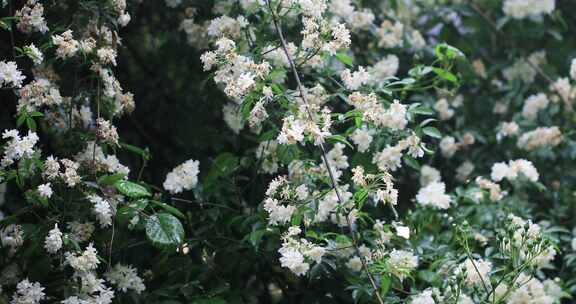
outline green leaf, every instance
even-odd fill
[[[383,297],[385,297],[389,290],[391,285],[392,280],[391,279],[389,274],[384,274],[381,276],[380,285],[380,295]]]
[[[465,59],[465,56],[463,52],[462,52],[458,49],[445,43],[443,43],[436,46],[435,51],[437,58],[443,61],[457,59]]]
[[[29,116],[34,117],[43,117],[44,115],[43,113],[36,111],[33,112],[29,114],[31,115]]]
[[[256,230],[251,232],[249,238],[251,244],[256,248],[257,248],[263,237],[266,232],[266,230],[264,229],[259,229],[261,230]]]
[[[453,83],[457,84],[459,81],[457,76],[456,76],[452,73],[446,70],[440,68],[434,67],[433,70],[438,76]]]
[[[140,199],[119,208],[117,212],[117,217],[120,222],[129,222],[133,217],[138,216],[140,211],[144,210],[147,206],[149,202],[145,199]]]
[[[328,142],[329,141],[340,142],[346,145],[352,149],[354,149],[354,147],[344,136],[335,134],[337,135],[331,135],[327,137]]]
[[[123,179],[126,175],[122,173],[116,173],[118,174],[109,175],[105,175],[101,176],[98,180],[98,184],[103,185],[112,185],[119,181]]]
[[[17,120],[17,124],[16,122],[17,127],[19,127],[26,121],[27,117],[28,117],[26,113],[21,113],[23,114],[20,114]]]
[[[147,218],[146,223],[146,234],[148,238],[153,244],[166,246],[169,245],[177,245],[183,242],[184,236],[184,229],[180,221],[173,215],[166,213],[158,213]]]
[[[423,127],[432,122],[436,121],[438,120],[433,118],[429,118],[427,119],[426,119],[419,124],[420,127]]]
[[[404,161],[406,164],[414,169],[419,171],[420,169],[420,165],[417,160],[412,157],[408,155],[406,155],[402,158],[404,158]]]
[[[300,154],[300,150],[298,149],[297,145],[278,145],[277,150],[277,154],[278,160],[282,163],[287,165],[288,164],[293,160],[298,158]]]
[[[426,127],[422,129],[423,133],[431,137],[441,139],[442,137],[441,132],[437,129],[434,127]]]
[[[133,198],[137,198],[151,196],[151,193],[144,187],[138,184],[128,181],[122,180],[120,180],[114,183],[114,184],[118,191],[123,194],[129,197]]]
[[[434,111],[430,108],[425,106],[419,106],[409,109],[409,112],[416,114],[422,115],[426,115],[431,116],[429,115],[434,115]]]
[[[186,217],[183,213],[176,208],[172,206],[165,203],[153,200],[150,200],[150,202],[157,206],[162,208],[166,211],[182,219],[185,219]]]
[[[355,192],[353,196],[355,202],[359,209],[361,209],[365,201],[368,197],[368,190],[365,188],[361,188],[361,189]]]
[[[26,123],[28,128],[33,131],[36,131],[37,125],[33,118],[29,117],[26,118]]]
[[[150,154],[147,148],[145,149],[140,148],[129,144],[124,143],[120,143],[120,144],[122,148],[132,152],[139,155],[144,159],[146,160],[150,160]]]
[[[351,57],[344,53],[340,52],[337,52],[335,56],[339,61],[348,66],[353,66],[353,60]]]
[[[419,65],[409,70],[408,73],[409,76],[417,78],[425,75],[431,72],[432,70],[433,69],[429,66]]]

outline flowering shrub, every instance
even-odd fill
[[[573,131],[576,67],[572,34],[576,21],[567,13],[576,7],[569,0],[474,0],[380,1],[328,0],[153,1],[54,1],[3,1],[0,26],[6,46],[0,64],[0,86],[6,104],[2,116],[0,183],[0,303],[459,303],[569,303],[576,288],[576,232],[573,228],[576,145]]]

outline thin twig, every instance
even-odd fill
[[[499,31],[497,24],[489,17],[486,14],[473,0],[469,1],[468,2],[468,3],[473,10],[477,13],[490,25],[492,30],[496,33],[500,32]]]
[[[280,25],[280,21],[275,14],[270,0],[265,0],[268,6],[272,16],[275,29],[281,42],[283,50],[287,58],[298,88],[301,97],[305,105],[306,112],[309,117],[310,121],[314,121],[313,115],[310,111],[308,101],[299,77],[297,69],[288,49],[287,44],[284,38],[282,30]],[[363,268],[366,272],[370,282],[375,292],[377,298],[380,304],[384,304],[384,301],[379,293],[377,284],[372,274],[369,269],[363,256],[360,252],[358,244],[358,240],[351,224],[349,216],[346,216],[347,224],[349,228],[355,250],[361,260]],[[336,195],[340,205],[345,206],[339,191],[330,165],[327,158],[326,149],[321,141],[319,144],[322,154],[322,158],[330,177],[332,187]]]

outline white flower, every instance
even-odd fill
[[[346,266],[353,271],[359,272],[362,268],[362,263],[360,257],[356,256],[352,258],[346,263]]]
[[[519,127],[517,123],[513,121],[511,122],[503,122],[500,130],[498,133],[499,136],[505,137],[512,136],[517,134],[519,130]]]
[[[372,159],[372,163],[376,164],[381,171],[394,171],[401,167],[401,162],[402,152],[401,147],[397,146],[392,147],[388,146],[380,152],[377,152]]]
[[[2,135],[2,139],[9,139],[9,140],[4,147],[4,155],[0,163],[0,168],[4,168],[23,158],[32,156],[34,152],[34,145],[38,142],[39,138],[35,132],[29,131],[27,136],[23,137],[20,136],[17,130],[5,130]]]
[[[439,209],[445,209],[449,208],[451,201],[451,197],[445,193],[445,184],[441,182],[433,182],[420,189],[416,197],[417,202],[423,206],[427,206],[429,205]]]
[[[288,223],[291,219],[292,215],[296,209],[296,207],[290,205],[284,206],[279,203],[277,199],[271,198],[267,198],[264,202],[263,208],[269,213],[269,224],[272,225],[283,224]]]
[[[98,137],[99,138],[103,141],[106,142],[111,145],[118,146],[119,136],[117,132],[116,127],[109,121],[102,118],[98,118],[96,122],[97,127],[97,131],[96,133]]]
[[[558,127],[555,126],[551,127],[539,127],[532,131],[523,134],[517,141],[517,146],[522,149],[530,151],[538,148],[547,146],[552,147],[559,145],[563,141],[563,137],[562,133]]]
[[[318,246],[316,246],[311,249],[303,253],[306,255],[306,256],[313,260],[317,263],[321,263],[322,259],[322,258],[326,252],[325,248]]]
[[[110,47],[104,47],[97,50],[97,55],[100,62],[104,64],[110,64],[114,66],[116,66],[116,57],[117,55],[116,50]]]
[[[88,200],[94,204],[93,208],[93,212],[99,222],[101,227],[111,226],[112,222],[112,218],[113,214],[112,208],[109,202],[101,197],[97,195],[88,195]]]
[[[440,182],[441,178],[440,171],[435,168],[432,167],[427,165],[423,165],[421,168],[420,173],[420,183],[423,187],[433,182]]]
[[[193,188],[197,185],[198,180],[199,168],[199,161],[193,160],[189,160],[175,168],[167,175],[165,180],[163,184],[164,189],[168,191],[173,194],[180,193],[185,190],[189,190]]]
[[[15,11],[15,15],[17,22],[17,28],[21,31],[28,34],[34,32],[46,33],[48,29],[46,22],[43,16],[44,8],[42,4],[37,0],[28,0],[24,6],[19,10]]]
[[[116,264],[110,271],[105,274],[106,279],[111,283],[115,285],[117,289],[123,292],[127,292],[128,290],[132,290],[138,294],[144,291],[146,288],[143,282],[142,278],[139,277],[135,268],[129,265]]]
[[[406,226],[397,226],[395,227],[396,231],[396,235],[403,238],[408,239],[410,238],[410,228]]]
[[[56,223],[55,226],[52,230],[49,231],[48,235],[45,240],[45,244],[44,247],[48,253],[54,254],[55,253],[62,248],[62,233],[59,229]]]
[[[283,123],[282,129],[278,137],[278,143],[283,144],[294,144],[303,140],[304,138],[304,127],[303,123],[299,120],[295,119],[294,116],[288,116],[284,118]]]
[[[554,11],[555,7],[555,0],[505,0],[503,3],[503,10],[505,14],[513,18],[518,19],[523,19],[528,17],[535,18],[539,17],[544,14],[550,14]]]
[[[345,85],[347,89],[354,91],[361,87],[362,85],[367,84],[370,80],[370,72],[366,71],[364,67],[360,66],[356,72],[352,72],[348,69],[346,69],[342,72],[341,72],[340,76]]]
[[[406,116],[407,113],[406,106],[402,104],[397,100],[393,100],[395,101],[391,104],[386,116],[385,120],[389,122],[384,124],[384,125],[394,130],[401,130],[405,128],[408,122]]]
[[[11,249],[16,249],[21,246],[24,242],[24,233],[20,225],[11,224],[0,230],[0,240],[3,247],[11,247]]]
[[[4,61],[0,61],[0,87],[10,87],[19,88],[22,86],[22,82],[26,77],[19,71],[17,66],[15,62],[11,61],[8,62]]]
[[[329,10],[334,14],[346,19],[353,14],[355,9],[352,5],[350,0],[331,0]]]
[[[473,261],[469,259],[465,259],[467,260],[463,263],[458,270],[458,272],[466,271],[465,272],[466,275],[465,282],[470,285],[481,284],[483,280],[487,285],[489,281],[489,274],[492,269],[492,264],[491,262],[480,259]]]
[[[373,139],[373,135],[377,132],[373,129],[368,129],[368,128],[364,126],[364,127],[357,129],[352,133],[350,137],[354,144],[358,145],[358,152],[362,153],[368,150],[371,143]]]
[[[59,105],[62,103],[63,99],[58,88],[45,78],[40,78],[27,84],[17,92],[19,98],[17,107],[19,111],[24,110],[28,112],[35,111],[42,107],[47,106]]]
[[[448,120],[453,117],[454,113],[455,113],[453,109],[450,106],[446,98],[441,98],[435,103],[434,108],[439,114],[440,119],[443,120]]]
[[[572,59],[570,70],[570,75],[574,81],[575,79],[576,81],[576,58]]]
[[[239,134],[240,130],[244,129],[244,122],[242,114],[240,111],[240,107],[232,103],[228,103],[223,106],[222,111],[224,120],[227,125],[234,133]]]
[[[174,8],[180,5],[182,1],[183,0],[165,0],[166,6],[171,7],[169,8]]]
[[[332,149],[326,154],[326,158],[329,164],[332,168],[333,169],[347,169],[349,166],[348,162],[348,158],[344,153],[344,151],[345,145],[341,143],[336,143]]]
[[[310,265],[304,262],[304,256],[297,249],[286,247],[282,247],[279,251],[282,256],[280,258],[281,266],[288,268],[297,275],[300,276],[305,275],[309,269]]]
[[[404,28],[403,24],[399,22],[395,22],[394,24],[388,20],[384,20],[381,25],[377,32],[379,37],[378,46],[386,48],[392,48],[400,46],[402,44],[402,40]]]
[[[44,58],[44,57],[43,53],[33,44],[24,47],[24,51],[25,50],[28,57],[33,61],[34,65],[39,65],[43,62]]]
[[[456,142],[454,137],[450,136],[444,136],[440,142],[439,146],[441,150],[443,156],[447,158],[451,158],[459,148],[459,146]]]
[[[68,223],[67,226],[70,231],[69,237],[76,242],[80,243],[81,242],[85,242],[89,240],[93,233],[95,229],[94,225],[90,222],[82,223],[74,221]]]
[[[388,265],[390,272],[402,280],[414,269],[418,266],[418,257],[414,255],[411,251],[399,250],[393,249],[389,254]]]
[[[504,163],[497,163],[492,166],[491,179],[497,183],[505,178],[511,181],[516,179],[519,173],[521,173],[527,178],[531,181],[536,182],[539,178],[539,174],[533,164],[529,161],[522,159],[517,160],[511,160],[508,164]]]
[[[542,93],[537,94],[529,96],[525,101],[524,106],[522,112],[523,117],[528,120],[532,120],[536,119],[539,110],[545,109],[549,105],[549,100],[547,96]]]
[[[52,43],[58,47],[56,51],[57,58],[64,59],[72,57],[78,52],[79,47],[78,41],[74,40],[72,34],[72,30],[68,30],[59,35],[52,35]]]
[[[433,295],[432,290],[430,289],[426,289],[419,294],[412,297],[410,304],[437,304],[432,295]]]
[[[511,172],[509,166],[505,163],[495,163],[492,167],[491,179],[494,181],[498,182],[507,177],[508,177]]]
[[[77,171],[79,167],[79,164],[71,160],[67,159],[62,159],[61,162],[65,169],[64,171],[65,172],[60,175],[61,177],[69,187],[73,187],[81,181],[81,178]]]
[[[410,42],[410,43],[415,50],[419,50],[425,47],[426,45],[426,41],[420,32],[421,31],[415,30],[413,30],[408,38],[408,39]]]
[[[71,267],[77,271],[82,272],[88,272],[91,270],[95,270],[100,262],[98,258],[96,249],[93,246],[91,242],[81,254],[74,254],[67,252],[65,255],[66,261]]]
[[[456,170],[456,179],[462,182],[465,182],[473,171],[475,167],[473,163],[469,161],[464,161]]]
[[[120,15],[117,20],[118,24],[122,27],[123,27],[127,26],[130,21],[131,21],[131,17],[129,13],[125,13],[121,15]]]
[[[304,184],[302,184],[295,189],[296,195],[299,200],[303,201],[307,199],[309,195],[309,192],[307,186]]]
[[[18,283],[16,287],[16,291],[12,298],[11,304],[37,304],[41,301],[45,299],[45,293],[43,292],[44,288],[37,282],[30,282],[27,278]]]
[[[327,8],[327,5],[325,0],[298,0],[294,2],[296,2],[300,5],[303,14],[309,16],[313,17],[320,18],[324,12]]]
[[[42,184],[38,186],[38,192],[40,196],[46,198],[50,198],[52,195],[53,193],[50,182],[45,184]]]
[[[399,66],[399,58],[395,55],[392,54],[385,57],[374,65],[370,70],[372,83],[383,82],[386,78],[390,77],[395,76],[398,70]]]

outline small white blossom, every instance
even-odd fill
[[[44,247],[48,253],[54,254],[55,253],[62,248],[62,233],[59,229],[56,223],[53,229],[49,231],[48,235],[45,240],[45,243]]]
[[[167,175],[163,185],[164,189],[168,191],[173,194],[180,193],[185,190],[189,190],[195,187],[198,182],[199,166],[199,161],[193,160],[189,160],[175,168]]]
[[[427,206],[429,205],[439,209],[445,209],[449,208],[451,201],[451,197],[445,193],[445,184],[441,182],[433,182],[420,189],[416,197],[417,202],[423,206]]]
[[[42,184],[38,186],[38,193],[39,193],[41,197],[48,198],[50,198],[52,195],[53,193],[50,182],[45,184]]]
[[[115,285],[117,289],[123,292],[127,292],[128,290],[132,290],[138,294],[144,291],[146,288],[142,279],[138,275],[137,270],[133,267],[129,265],[116,264],[110,271],[105,274],[106,279],[111,283]]]
[[[24,79],[27,78],[19,71],[15,62],[11,61],[8,62],[4,61],[0,61],[0,87],[6,87],[10,88],[12,87],[16,88],[20,88]]]
[[[11,304],[38,304],[45,299],[45,293],[43,292],[45,288],[41,286],[39,282],[30,282],[27,278],[18,283],[16,287],[16,291],[12,298]]]
[[[575,79],[576,81],[576,58],[572,59],[570,70],[570,75],[574,81]]]
[[[94,204],[93,207],[93,212],[99,222],[101,227],[106,227],[111,225],[112,223],[113,210],[109,202],[101,197],[97,195],[91,195],[87,197],[89,201]]]

